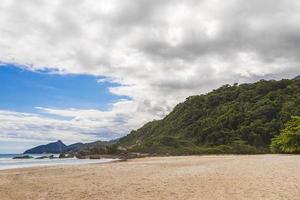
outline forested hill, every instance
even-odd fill
[[[133,151],[156,153],[172,153],[176,154],[191,153],[254,153],[267,151],[271,141],[274,136],[279,134],[284,124],[293,116],[300,115],[300,77],[290,80],[285,79],[278,81],[273,80],[269,81],[262,80],[253,84],[229,85],[225,85],[207,94],[188,97],[185,102],[178,104],[171,113],[161,120],[153,121],[146,124],[141,128],[120,139],[119,145]]]

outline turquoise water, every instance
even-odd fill
[[[57,158],[51,159],[45,158],[47,159],[34,159],[34,158],[42,156],[47,156],[52,155],[54,154],[41,154],[29,155],[35,157],[31,159],[13,159],[13,157],[23,155],[21,154],[0,154],[0,170],[7,169],[23,168],[28,167],[52,166],[61,165],[79,165],[83,164],[102,163],[111,162],[117,160],[115,159],[96,159],[98,160],[84,159],[71,158],[61,159]],[[58,157],[58,154],[53,156]]]

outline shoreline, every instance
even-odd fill
[[[98,164],[117,161],[118,159],[109,158],[95,159],[87,159],[83,160],[75,158],[66,158],[62,159],[56,158],[58,159],[14,159],[0,160],[0,172],[4,170],[18,169],[37,168],[43,167],[68,166],[86,165],[91,164]]]
[[[133,160],[143,159],[162,158],[160,159],[168,158],[172,158],[179,157],[177,158],[186,157],[186,158],[193,157],[218,157],[233,156],[237,157],[252,156],[263,156],[261,155],[270,156],[274,155],[279,156],[300,156],[300,154],[269,154],[265,153],[267,154],[212,154],[190,155],[154,155],[130,156],[128,157],[112,155],[101,155],[101,159],[96,159],[84,158],[86,159],[75,158],[79,161],[92,161],[94,162],[78,163],[54,164],[51,163],[48,165],[24,166],[9,168],[0,169],[0,174],[2,170],[3,171],[9,170],[30,169],[58,167],[63,167],[74,166],[74,167],[82,165],[92,165],[116,163],[121,162],[125,162]],[[59,158],[56,160],[60,161],[67,160],[71,158]],[[102,160],[111,160],[104,162],[99,162]],[[28,159],[24,159],[25,162]]]

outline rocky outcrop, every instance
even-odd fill
[[[61,153],[59,156],[59,158],[62,158],[60,159],[65,158],[73,158],[74,156],[74,154],[65,153]]]
[[[41,156],[34,159],[48,159],[46,158],[50,159],[54,159],[55,158],[54,155],[49,155],[51,156]]]
[[[34,157],[27,155],[22,155],[24,156],[18,156],[12,158],[14,159],[30,159]]]

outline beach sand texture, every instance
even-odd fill
[[[5,170],[0,171],[0,200],[116,200],[120,199],[125,200],[150,200],[178,199],[187,200],[225,200],[261,199],[300,200],[300,155],[258,155],[244,156],[229,155],[227,156],[194,156],[172,157],[159,157],[135,159],[124,162],[118,162],[102,164],[94,164],[74,166],[67,166],[45,167],[21,169]]]

